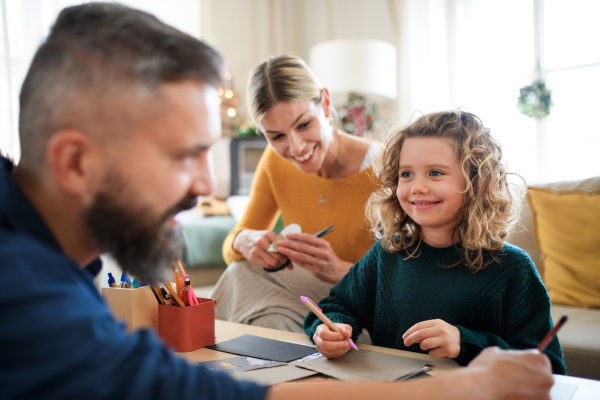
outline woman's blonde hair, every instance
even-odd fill
[[[322,99],[321,92],[322,86],[316,76],[303,60],[295,56],[287,55],[281,55],[270,57],[251,71],[247,91],[247,101],[250,113],[257,127],[267,112],[279,102],[293,102],[311,100],[320,103]]]
[[[419,118],[407,127],[388,136],[383,152],[374,165],[374,172],[381,186],[379,190],[373,193],[367,203],[367,215],[373,232],[387,252],[397,252],[417,246],[415,250],[409,253],[409,257],[415,256],[422,239],[421,227],[407,215],[401,207],[396,194],[399,177],[399,156],[404,140],[411,138],[441,138],[449,140],[454,146],[464,176],[467,182],[464,204],[459,215],[459,221],[452,233],[452,241],[462,256],[464,262],[473,272],[477,272],[493,262],[494,256],[490,257],[484,256],[484,250],[495,252],[503,248],[503,241],[512,230],[520,214],[523,192],[520,188],[514,193],[510,190],[506,168],[502,161],[502,153],[500,143],[492,137],[488,128],[484,127],[480,119],[473,114],[459,110],[432,113]]]

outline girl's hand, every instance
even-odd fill
[[[404,333],[403,337],[405,346],[411,346],[412,344],[419,343],[422,350],[429,350],[429,355],[433,358],[438,358],[442,357],[455,358],[459,355],[461,347],[460,342],[460,331],[455,326],[451,325],[440,319],[419,322]]]
[[[262,231],[248,229],[244,229],[238,233],[233,244],[233,250],[243,255],[245,259],[268,269],[273,269],[279,267],[287,261],[287,257],[275,252],[269,252],[268,249],[277,236],[274,232],[266,230]]]
[[[335,324],[342,332],[342,334],[334,332],[325,324],[322,324],[318,326],[312,340],[315,342],[317,350],[324,356],[328,358],[334,358],[339,357],[346,353],[350,348],[348,341],[343,338],[350,338],[352,334],[352,328],[350,325],[337,323]]]
[[[290,233],[285,236],[290,240],[280,240],[278,243],[278,252],[290,259],[295,264],[306,269],[319,279],[325,282],[336,284],[344,277],[353,264],[339,259],[327,241],[309,234],[303,233],[298,234]]]

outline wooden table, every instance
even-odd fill
[[[249,334],[272,339],[288,341],[302,344],[313,345],[305,334],[292,333],[283,331],[216,320],[215,325],[217,343],[236,338],[244,334]],[[360,349],[368,350],[429,361],[433,368],[428,374],[436,376],[460,367],[455,361],[445,358],[433,359],[427,355],[363,344],[357,344]],[[571,400],[600,400],[600,381],[591,380],[561,375],[554,375],[555,381],[579,386]],[[233,357],[232,354],[203,349],[185,353],[176,353],[180,356],[193,363],[229,358]]]

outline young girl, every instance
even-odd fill
[[[518,349],[535,348],[552,327],[549,297],[529,256],[519,248],[504,242],[520,212],[520,199],[511,194],[499,144],[475,115],[457,110],[422,116],[406,128],[390,137],[374,169],[382,188],[370,197],[367,207],[367,214],[378,241],[318,305],[324,313],[339,326],[346,337],[356,338],[364,327],[369,331],[374,345],[426,353],[435,358],[448,356],[464,366],[488,346]],[[339,357],[349,350],[348,343],[341,335],[332,331],[310,312],[304,323],[304,330],[314,341],[319,351],[327,357]],[[559,342],[556,338],[546,351],[551,361],[554,373],[566,373]]]

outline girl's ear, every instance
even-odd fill
[[[324,112],[325,117],[328,118],[330,117],[332,112],[331,97],[329,92],[327,88],[322,88],[321,91],[322,102],[321,102]]]

